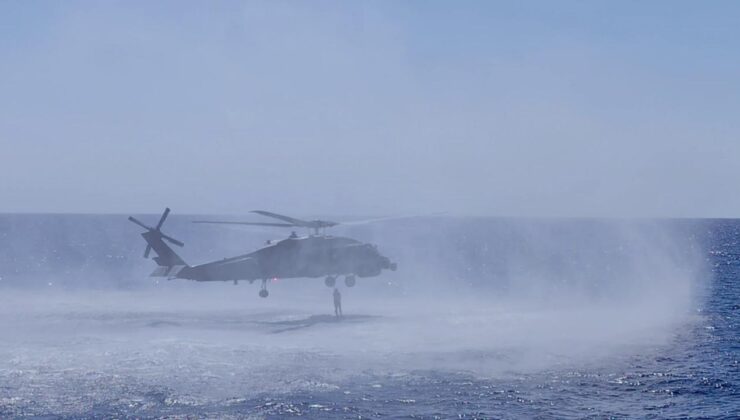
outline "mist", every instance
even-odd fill
[[[116,394],[143,411],[142,391],[162,388],[176,407],[268,395],[342,391],[350,383],[382,386],[382,377],[411,377],[428,372],[470,375],[489,380],[607,366],[618,369],[631,357],[657,354],[672,344],[686,327],[698,322],[709,270],[704,255],[705,224],[685,221],[574,220],[426,217],[341,229],[337,232],[373,243],[400,265],[397,272],[360,280],[354,288],[341,287],[345,319],[338,323],[331,312],[331,290],[319,279],[282,279],[269,284],[270,298],[258,298],[258,284],[214,282],[164,281],[146,277],[154,265],[140,257],[144,247],[137,228],[122,216],[31,216],[3,217],[4,246],[14,258],[3,262],[0,332],[5,336],[1,351],[3,379],[15,381],[19,406],[41,399],[50,412],[81,413]],[[196,216],[172,215],[164,230],[187,243],[181,254],[189,264],[245,252],[276,236],[276,231],[233,229],[190,224]],[[43,396],[47,387],[66,389],[69,397],[62,403]],[[56,245],[40,251],[36,245],[56,239]],[[93,250],[83,258],[73,258],[84,249]],[[157,215],[140,215],[143,220],[155,220]],[[25,270],[9,270],[16,263]]]

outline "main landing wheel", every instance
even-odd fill
[[[354,287],[356,283],[356,279],[354,275],[349,275],[345,277],[345,285],[348,287]]]
[[[267,283],[266,279],[263,279],[261,283],[261,289],[259,293],[260,298],[264,298],[268,297],[269,293],[267,290]]]
[[[331,288],[335,287],[336,283],[336,277],[332,276],[327,276],[325,279],[325,284],[326,286]]]

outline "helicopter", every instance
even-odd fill
[[[262,284],[258,295],[265,299],[269,294],[267,288],[268,280],[290,278],[312,278],[325,277],[325,286],[334,288],[338,277],[343,275],[346,287],[355,287],[357,277],[363,278],[379,276],[383,270],[395,271],[398,265],[381,254],[375,245],[345,237],[326,235],[324,230],[342,223],[322,220],[307,221],[257,209],[254,213],[282,221],[280,222],[250,222],[194,221],[194,223],[228,224],[300,228],[313,229],[313,234],[301,238],[293,231],[287,239],[268,241],[266,246],[250,253],[192,266],[187,264],[167,243],[183,248],[184,243],[163,233],[161,229],[171,210],[166,208],[155,227],[150,227],[132,216],[127,219],[147,230],[141,234],[147,244],[143,257],[148,259],[152,249],[156,255],[153,259],[158,266],[150,276],[172,279],[184,279],[204,282],[217,281],[232,281],[236,284],[243,279],[251,284],[259,280]]]

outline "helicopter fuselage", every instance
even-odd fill
[[[293,237],[281,240],[248,254],[194,266],[185,266],[176,273],[174,277],[199,281],[261,280],[276,278],[297,278],[302,277],[311,278],[341,275],[355,275],[359,277],[371,277],[379,275],[383,269],[395,270],[396,265],[386,257],[380,254],[374,245],[344,237],[312,235],[307,237]]]

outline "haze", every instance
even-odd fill
[[[425,214],[440,211],[462,214],[525,216],[735,216],[740,213],[740,196],[731,194],[740,175],[737,115],[740,110],[740,5],[735,2],[319,2],[3,2],[0,6],[0,178],[0,212],[156,213],[167,204],[179,213],[238,213],[264,207],[293,214]]]

